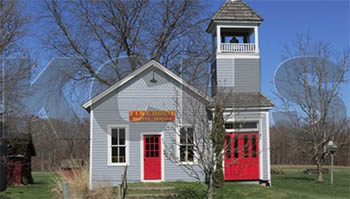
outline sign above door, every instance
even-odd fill
[[[174,110],[160,111],[141,111],[135,110],[133,111],[129,111],[129,121],[132,122],[171,122],[175,121],[175,117],[176,113]]]

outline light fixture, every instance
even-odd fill
[[[152,69],[153,76],[151,80],[149,81],[152,83],[157,83],[157,80],[155,79],[154,70],[154,66]]]

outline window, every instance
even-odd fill
[[[248,136],[246,135],[244,135],[244,157],[247,158],[248,156],[248,149],[249,145],[248,140]]]
[[[225,129],[256,129],[257,127],[257,122],[232,122],[228,123],[225,123]]]
[[[226,136],[226,149],[225,147],[226,151],[225,154],[226,152],[226,158],[231,158],[231,136]]]
[[[239,158],[239,154],[238,143],[238,136],[234,136],[234,156],[235,158]]]
[[[156,136],[150,135],[152,136],[146,136],[145,140],[145,144],[146,148],[145,155],[147,157],[159,157],[159,148],[160,140],[160,136]]]
[[[125,165],[127,162],[127,128],[125,127],[110,127],[109,130],[108,148],[109,152],[109,164],[112,165]]]
[[[257,153],[256,138],[256,137],[254,134],[252,137],[252,157],[256,157]]]
[[[179,143],[180,151],[180,162],[193,162],[194,156],[193,148],[194,146],[194,136],[193,129],[189,127],[182,127],[180,130],[180,145]]]

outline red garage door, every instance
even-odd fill
[[[238,133],[229,133],[226,135],[225,142],[224,165],[224,170],[225,174],[224,176],[226,181],[233,180],[259,180],[259,143],[258,132],[250,132]]]

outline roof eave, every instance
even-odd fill
[[[270,110],[274,107],[272,106],[260,106],[262,107],[256,106],[258,107],[224,107],[224,111],[247,111],[258,110],[260,111],[265,110],[269,111]],[[209,110],[214,111],[215,109],[215,107],[214,106],[210,106]]]
[[[259,21],[255,20],[234,20],[224,19],[216,20],[212,19],[209,24],[206,30],[207,33],[211,33],[213,32],[212,29],[214,25],[214,24],[223,23],[234,22],[238,24],[257,24],[259,26],[263,21],[264,20]]]

